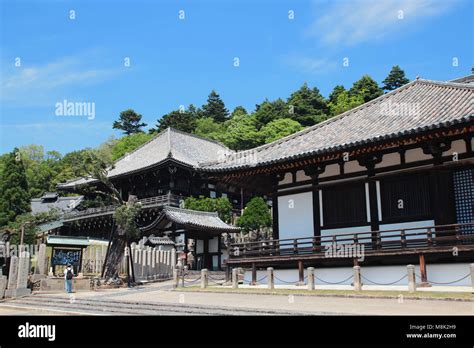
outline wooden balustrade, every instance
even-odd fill
[[[409,248],[434,248],[442,246],[446,246],[464,244],[474,244],[474,223],[420,227],[416,228],[398,229],[382,231],[373,231],[350,233],[337,234],[324,236],[260,241],[231,244],[231,250],[238,247],[239,253],[237,256],[230,253],[230,258],[262,257],[266,256],[283,255],[296,255],[324,253],[329,245],[335,251],[338,247],[346,245],[358,245],[364,248],[366,252],[388,251],[405,250]],[[462,229],[469,233],[461,233]]]

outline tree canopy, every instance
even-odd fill
[[[212,118],[215,122],[223,122],[227,120],[229,116],[229,112],[226,108],[224,103],[216,91],[212,90],[207,99],[207,103],[202,106],[202,117],[208,117]]]
[[[378,85],[376,81],[372,79],[369,75],[364,75],[363,77],[354,83],[352,87],[349,91],[350,96],[362,95],[364,102],[367,102],[376,98],[382,95],[383,91]]]
[[[382,89],[383,88],[386,91],[391,91],[396,89],[408,83],[409,79],[405,77],[405,73],[398,65],[394,65],[396,66],[393,66],[390,72],[386,78],[382,81],[383,85]]]
[[[241,216],[237,221],[237,226],[241,227],[245,233],[252,232],[261,232],[262,229],[266,227],[270,227],[272,222],[271,215],[267,204],[262,197],[253,197],[247,204]]]
[[[7,155],[4,161],[3,169],[1,174],[0,191],[0,226],[3,226],[16,219],[17,216],[30,211],[30,197],[27,178],[23,162],[21,153],[17,147],[12,152]]]
[[[228,223],[231,221],[232,205],[228,198],[226,197],[212,198],[206,197],[202,196],[196,197],[189,197],[185,199],[184,206],[187,209],[201,211],[213,212],[217,212],[220,219]]]
[[[121,129],[125,135],[129,135],[134,133],[143,132],[141,128],[148,126],[146,123],[140,123],[142,116],[134,111],[133,109],[128,109],[121,112],[119,116],[119,120],[115,121],[113,124],[113,129]]]

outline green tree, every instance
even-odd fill
[[[310,126],[320,122],[326,119],[328,114],[328,109],[327,102],[316,87],[310,89],[305,82],[300,89],[290,95],[287,101],[287,103],[290,109],[290,113],[289,117],[304,126]]]
[[[125,133],[123,134],[129,135],[135,133],[144,132],[140,129],[143,127],[146,127],[147,123],[140,123],[142,116],[131,109],[126,110],[121,112],[119,116],[119,120],[113,122],[113,129],[120,129]]]
[[[59,209],[55,208],[48,210],[50,211],[35,214],[29,213],[24,213],[16,217],[14,221],[9,222],[7,227],[2,229],[10,233],[10,243],[18,245],[21,241],[21,234],[22,226],[24,226],[24,235],[23,244],[34,244],[36,240],[36,234],[37,234],[39,225],[52,221],[58,220],[60,217],[60,213]]]
[[[163,131],[169,127],[189,133],[192,133],[196,127],[197,115],[199,111],[191,103],[186,110],[176,110],[169,113],[163,116],[159,119],[155,128],[149,130],[150,133],[159,132]]]
[[[221,220],[228,223],[231,219],[232,205],[228,198],[226,197],[213,198],[205,197],[201,195],[197,198],[193,197],[189,197],[185,199],[184,203],[184,207],[187,209],[201,211],[213,212],[217,212]]]
[[[260,133],[265,143],[268,143],[294,133],[304,128],[298,122],[291,119],[285,118],[281,119],[277,119],[269,123],[261,128]]]
[[[257,123],[255,117],[252,115],[240,115],[234,117],[225,123],[227,128],[225,132],[222,136],[222,142],[231,149],[238,150],[243,150],[253,148],[263,143],[262,139],[257,129]]]
[[[278,119],[291,117],[290,111],[288,106],[286,102],[280,98],[279,98],[274,101],[270,101],[267,99],[263,102],[261,104],[257,104],[255,112],[253,114],[257,122],[257,128],[259,129],[267,124],[272,121]]]
[[[376,81],[372,79],[369,75],[364,75],[363,77],[354,83],[352,88],[348,91],[351,96],[358,95],[362,95],[365,103],[376,98],[382,95],[383,91],[378,85]]]
[[[114,145],[112,146],[111,151],[112,160],[114,161],[133,151],[137,148],[153,138],[154,134],[140,133],[136,133],[126,136],[124,136],[116,141]]]
[[[410,80],[406,78],[404,70],[402,70],[398,65],[394,65],[396,66],[393,66],[390,72],[386,78],[381,82],[383,83],[383,87],[382,88],[386,91],[391,91],[396,89],[408,83],[409,81]]]
[[[272,221],[271,216],[269,208],[263,198],[259,197],[254,197],[249,201],[244,210],[241,217],[237,221],[237,226],[241,227],[245,233],[253,232],[257,232],[257,234],[261,234],[265,228],[271,227]]]
[[[328,98],[329,103],[333,103],[333,104],[337,102],[337,99],[340,94],[346,91],[345,87],[341,85],[336,85],[333,90],[329,96],[329,100]]]
[[[329,104],[330,110],[331,115],[335,116],[351,109],[360,105],[364,103],[363,96],[359,94],[355,95],[350,95],[348,91],[344,91],[338,94],[337,99]]]
[[[30,211],[30,198],[25,170],[19,149],[15,148],[8,156],[5,161],[0,183],[0,226],[6,225],[9,222],[14,221],[17,216]]]
[[[213,90],[212,90],[207,99],[207,103],[202,106],[202,117],[208,117],[212,118],[216,122],[221,123],[227,120],[229,116],[229,112],[226,108],[224,103],[218,94]]]
[[[235,107],[231,114],[231,118],[235,116],[242,115],[246,115],[248,114],[246,109],[242,106],[239,106]]]
[[[203,117],[205,118],[200,118],[196,120],[196,127],[193,134],[206,138],[218,141],[222,141],[226,129],[223,123],[218,123],[214,121],[211,117]]]

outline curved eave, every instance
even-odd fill
[[[352,142],[340,145],[333,146],[311,151],[302,152],[294,155],[282,157],[275,159],[264,161],[252,166],[248,165],[241,165],[225,167],[215,168],[208,167],[200,168],[200,171],[206,172],[217,173],[229,172],[248,169],[251,170],[260,168],[271,165],[280,164],[307,157],[318,155],[324,155],[339,151],[345,150],[366,145],[370,143],[387,141],[426,132],[441,130],[446,127],[462,125],[469,126],[474,120],[474,115],[468,115],[456,120],[448,121],[403,131]]]

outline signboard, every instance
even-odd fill
[[[74,266],[79,266],[81,258],[81,249],[70,249],[54,248],[53,250],[52,263],[53,266],[60,265],[65,265],[70,264]]]

